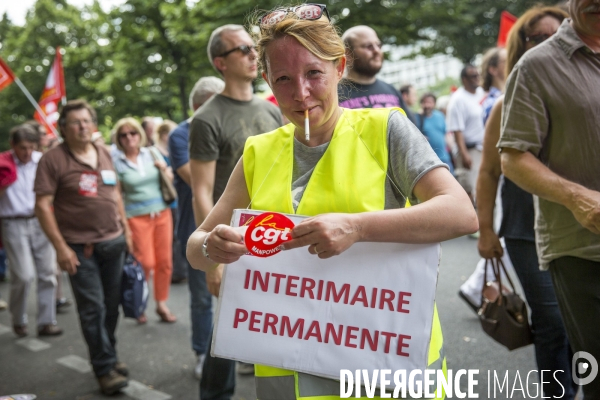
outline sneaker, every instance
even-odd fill
[[[8,305],[5,300],[0,299],[0,311],[2,311],[6,309],[7,309]]]
[[[63,330],[59,327],[57,325],[51,324],[47,324],[49,325],[43,325],[39,327],[38,328],[38,336],[57,336],[62,334]]]
[[[238,362],[237,365],[237,373],[241,375],[247,375],[254,374],[255,369],[254,368],[254,364],[246,363],[242,362]]]
[[[464,300],[471,309],[472,309],[477,315],[479,311],[479,307],[473,303],[465,293],[461,290],[459,290],[458,294],[460,298]]]
[[[203,365],[205,360],[206,355],[205,354],[201,354],[197,356],[197,363],[194,370],[194,374],[196,378],[196,379],[201,380],[202,376],[203,369]]]
[[[129,376],[129,372],[128,368],[126,364],[120,361],[117,361],[114,366],[114,370],[118,372],[121,375],[126,377]]]
[[[102,393],[106,395],[112,395],[116,393],[129,384],[127,378],[118,373],[116,370],[112,369],[108,374],[98,377],[97,378],[100,388]]]
[[[13,330],[16,335],[21,338],[27,336],[28,334],[27,325],[13,325]]]

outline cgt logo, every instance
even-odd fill
[[[250,253],[259,257],[269,257],[281,251],[279,246],[285,242],[291,240],[290,231],[294,227],[294,223],[288,218],[281,214],[269,212],[257,216],[249,223],[245,236],[245,240],[246,246]]]
[[[573,355],[572,362],[573,379],[576,384],[581,386],[586,385],[592,382],[596,377],[598,373],[598,363],[594,356],[587,352],[583,351],[579,351]]]

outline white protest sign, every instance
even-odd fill
[[[307,248],[283,251],[266,258],[247,255],[225,267],[221,288],[212,346],[213,354],[219,357],[289,369],[339,380],[340,369],[375,369],[426,369],[440,254],[440,244],[415,245],[388,243],[356,243],[340,255],[324,260],[308,253]],[[262,213],[252,210],[235,210],[231,226],[240,226],[250,217]],[[285,215],[297,224],[304,218],[293,215]]]

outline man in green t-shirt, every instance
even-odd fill
[[[214,96],[195,112],[190,126],[189,149],[194,214],[196,226],[200,226],[223,192],[231,174],[242,154],[246,139],[251,136],[271,131],[282,125],[282,117],[278,107],[253,95],[252,81],[257,77],[257,55],[253,40],[241,25],[224,25],[214,30],[209,40],[208,49],[208,56],[213,66],[221,75],[225,83],[225,87],[221,93]],[[212,358],[207,356],[201,382],[201,400],[217,398],[221,399],[224,392],[233,395],[235,381],[233,361]],[[222,271],[222,265],[206,275],[207,285],[212,294],[218,295]]]

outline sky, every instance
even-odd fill
[[[8,12],[9,17],[14,24],[23,25],[25,16],[28,9],[32,8],[36,0],[0,0],[0,18],[6,12]],[[117,5],[119,5],[125,2],[125,0],[100,0],[101,7],[107,11]],[[91,4],[94,0],[68,0],[68,3],[80,7],[87,4]]]

